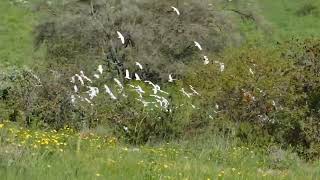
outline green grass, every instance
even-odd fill
[[[273,26],[275,34],[271,34],[279,39],[285,38],[289,38],[293,36],[300,37],[320,36],[320,30],[319,32],[320,26],[319,22],[320,14],[320,1],[314,0],[307,0],[303,1],[299,0],[259,0],[258,2],[264,16]],[[296,14],[298,10],[302,8],[305,4],[310,4],[314,5],[317,9],[318,13],[314,13],[307,15],[303,16],[299,16]]]
[[[33,47],[33,41],[32,34],[33,28],[37,21],[37,16],[30,9],[22,5],[17,5],[11,4],[9,0],[2,0],[0,3],[0,55],[1,65],[18,65],[16,66],[26,65],[30,64],[34,62],[35,55]]]
[[[80,135],[68,129],[57,132],[53,131],[39,131],[24,129],[7,122],[0,125],[0,177],[3,179],[191,179],[304,179],[318,179],[320,175],[319,163],[312,164],[306,164],[293,154],[289,152],[278,149],[272,153],[268,153],[265,149],[254,148],[249,145],[245,146],[238,146],[235,140],[213,136],[208,136],[187,141],[165,143],[156,145],[135,146],[131,146],[123,144],[113,137],[109,135],[102,135],[95,131],[84,133]]]

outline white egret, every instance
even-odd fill
[[[204,56],[204,65],[208,65],[210,63],[208,57],[206,56]]]
[[[97,69],[100,74],[104,73],[103,72],[103,70],[102,65],[98,65],[98,69]]]
[[[136,65],[142,70],[143,70],[143,66],[138,62],[135,62]]]
[[[172,74],[169,74],[169,78],[168,82],[172,82],[176,80],[177,79],[173,79]]]
[[[119,92],[122,92],[124,88],[121,82],[116,78],[114,78],[115,83],[116,82],[120,89],[119,88]]]
[[[170,7],[175,11],[178,16],[180,15],[180,11],[178,10],[179,9],[173,6]]]
[[[135,73],[135,78],[137,81],[141,81],[141,79],[137,73]]]
[[[199,96],[200,94],[196,91],[192,85],[189,85],[190,89],[194,92],[193,93]]]
[[[100,75],[96,74],[94,74],[94,77],[97,79],[101,78],[100,77]]]
[[[77,74],[74,75],[78,78],[79,82],[80,80],[81,85],[84,85],[84,81],[83,81],[82,77]]]
[[[254,73],[252,69],[250,67],[249,70],[250,74],[254,75]]]
[[[71,80],[70,82],[74,84],[75,82],[75,76],[73,76],[72,75]]]
[[[199,42],[195,41],[194,42],[195,45],[201,52],[202,48]]]
[[[74,104],[75,104],[76,99],[74,95],[71,95],[71,103]]]
[[[98,95],[99,91],[100,90],[96,87],[87,86],[88,89],[89,87],[89,90],[87,92],[91,100]]]
[[[125,42],[125,40],[123,35],[118,31],[117,30],[118,37],[121,41],[123,45]]]
[[[75,84],[74,86],[74,92],[77,93],[78,92],[78,88]]]
[[[80,71],[80,76],[91,83],[92,83],[92,80],[90,79],[86,76],[85,76],[83,71]]]
[[[110,89],[107,85],[104,85],[105,89],[106,89],[106,93],[108,93],[111,98],[112,99],[116,100],[117,99]]]
[[[130,80],[131,79],[130,74],[128,69],[126,69],[125,72],[126,76],[125,74],[125,78]]]
[[[186,97],[190,98],[192,94],[188,93],[184,90],[184,89],[183,87],[180,91],[184,94],[182,95],[188,96]]]

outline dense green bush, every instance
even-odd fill
[[[198,89],[202,89],[202,101],[201,106],[203,110],[202,114],[210,114],[216,118],[206,122],[216,128],[220,129],[225,126],[224,131],[239,137],[244,142],[250,142],[255,141],[260,144],[278,143],[286,147],[294,146],[299,153],[310,157],[319,156],[319,103],[320,99],[319,92],[320,81],[319,76],[319,52],[320,48],[319,44],[320,40],[313,40],[294,40],[283,43],[274,49],[245,47],[235,51],[233,49],[224,53],[222,57],[219,61],[224,62],[226,66],[225,72],[220,73],[216,64],[201,68],[187,78],[186,82],[194,84]]]

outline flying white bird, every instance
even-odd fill
[[[78,92],[78,88],[75,84],[74,86],[74,92],[77,93]]]
[[[83,81],[82,77],[77,74],[74,75],[78,78],[79,82],[80,80],[81,85],[84,85],[84,81]]]
[[[88,89],[89,87],[89,90],[87,92],[91,100],[98,95],[99,91],[100,90],[96,87],[87,86]]]
[[[172,82],[176,80],[177,79],[173,79],[172,74],[169,74],[169,78],[168,82]]]
[[[125,78],[130,80],[131,79],[130,74],[128,69],[125,70],[126,73]]]
[[[108,93],[110,95],[111,99],[117,100],[115,99],[117,99],[113,93],[111,92],[110,88],[106,85],[104,85],[105,89],[106,89],[106,93]]]
[[[135,63],[142,71],[143,67],[139,62],[135,62]]]
[[[103,72],[103,70],[102,65],[99,65],[97,71],[98,69],[98,71],[101,75]]]
[[[196,41],[194,41],[195,46],[201,51],[202,49],[201,45],[199,45],[201,44]]]
[[[125,42],[125,40],[123,35],[118,31],[117,30],[118,37],[121,41],[123,45]]]
[[[204,65],[208,65],[210,63],[208,57],[206,56],[204,56]]]
[[[249,71],[253,76],[254,74],[254,73],[252,69],[250,68],[249,67]]]
[[[184,89],[183,87],[180,91],[184,94],[182,95],[188,96],[186,97],[190,98],[192,94],[188,93],[184,90]]]
[[[192,90],[194,94],[199,96],[200,94],[195,90],[193,86],[189,85],[190,89]]]
[[[135,78],[137,81],[141,81],[141,79],[137,73],[135,73]]]
[[[178,9],[176,7],[172,6],[170,7],[175,11],[178,16],[180,15],[180,13]]]
[[[94,77],[97,79],[101,78],[100,77],[100,75],[96,74],[94,74]]]
[[[124,88],[122,84],[118,79],[114,78],[115,83],[116,82],[120,89],[119,90],[120,94],[122,92]]]
[[[92,80],[90,79],[86,76],[85,76],[83,71],[80,71],[80,76],[91,83],[92,83]]]

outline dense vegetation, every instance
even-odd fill
[[[59,178],[133,178],[156,179],[210,179],[221,178],[256,179],[261,177],[299,179],[307,176],[311,179],[319,177],[318,160],[320,153],[320,28],[316,21],[320,15],[320,5],[318,1],[292,1],[286,0],[273,2],[265,0],[252,1],[192,0],[183,1],[117,0],[39,1],[0,1],[1,18],[0,36],[1,44],[0,87],[0,174],[7,178],[38,178],[42,176],[53,177],[66,168],[68,172],[60,174]],[[121,32],[124,37],[123,44],[116,33]],[[156,94],[153,83],[159,85],[160,89]],[[111,171],[104,174],[105,162]],[[55,163],[58,159],[64,159],[63,165]],[[180,16],[170,7],[178,7]],[[202,51],[194,42],[200,42]],[[129,170],[125,173],[120,172],[121,168]],[[35,159],[31,165],[28,159]]]

